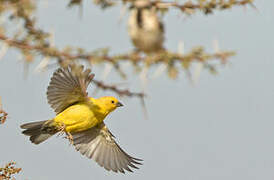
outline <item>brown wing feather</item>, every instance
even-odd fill
[[[124,169],[130,172],[134,172],[129,167],[137,169],[139,168],[135,165],[141,165],[140,161],[143,160],[132,157],[122,150],[120,146],[115,142],[114,138],[110,132],[107,128],[103,122],[101,124],[86,131],[76,133],[72,134],[74,143],[76,150],[80,152],[83,155],[94,160],[101,166],[105,168],[106,170],[110,171],[125,173]]]
[[[92,80],[95,74],[91,74],[91,70],[89,69],[88,69],[84,71],[84,69],[82,65],[70,65],[66,68],[60,68],[55,71],[51,79],[50,83],[48,87],[47,94],[48,102],[57,114],[61,112],[69,106],[77,102],[84,101],[85,101],[87,97],[87,93],[86,91],[89,84]]]

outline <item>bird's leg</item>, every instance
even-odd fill
[[[61,123],[59,127],[58,128],[59,133],[58,134],[57,136],[61,136],[65,133],[66,133],[65,129],[66,127],[64,123]]]
[[[65,138],[69,140],[70,144],[74,145],[72,144],[74,144],[73,141],[73,137],[70,132],[67,132],[66,129],[66,125],[63,123],[61,123],[58,129],[59,133],[58,136],[60,136],[64,134],[65,132],[66,136]]]
[[[65,138],[69,140],[69,141],[72,146],[74,144],[73,139],[73,137],[70,132],[65,131],[65,132],[67,136]]]

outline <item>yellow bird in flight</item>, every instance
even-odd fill
[[[109,96],[96,99],[88,96],[86,91],[88,86],[92,80],[94,76],[89,69],[84,70],[83,66],[77,65],[70,65],[66,68],[59,68],[54,73],[47,90],[47,98],[49,103],[56,113],[56,117],[50,120],[29,123],[21,125],[21,129],[26,129],[21,132],[30,137],[30,141],[35,144],[39,144],[57,133],[65,132],[73,145],[83,155],[96,161],[101,166],[110,171],[125,173],[124,169],[131,172],[133,171],[129,167],[138,169],[137,165],[141,165],[140,160],[129,155],[115,142],[114,137],[103,122],[106,116],[118,107],[123,106],[115,97],[111,97]]]

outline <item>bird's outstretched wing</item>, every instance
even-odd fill
[[[68,107],[73,104],[77,102],[84,101],[87,99],[87,93],[86,91],[89,84],[92,80],[94,76],[94,74],[92,74],[90,69],[86,69],[84,72],[84,67],[81,65],[77,65],[73,64],[75,65],[70,65],[66,68],[60,68],[55,71],[52,77],[49,85],[47,91],[47,96],[48,102],[57,114],[61,112]]]
[[[130,172],[134,172],[129,167],[138,169],[137,165],[141,165],[140,161],[143,160],[135,158],[129,155],[119,147],[119,145],[115,142],[114,137],[111,133],[107,128],[104,123],[102,123],[94,127],[85,131],[72,134],[73,138],[73,142],[77,151],[80,151],[81,154],[96,161],[99,165],[105,168],[106,170],[110,171],[125,173],[124,169]]]

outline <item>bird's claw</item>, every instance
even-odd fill
[[[73,135],[72,137],[71,133],[67,132],[64,133],[66,133],[66,137],[65,138],[69,140],[71,146],[72,145],[74,144],[73,139]]]
[[[59,136],[57,137],[64,135],[62,134],[66,133],[65,129],[66,127],[64,123],[63,122],[60,126],[59,128],[58,126],[58,130],[59,132],[57,136]]]
[[[63,138],[70,140],[69,141],[72,146],[74,144],[73,141],[73,137],[70,132],[68,132],[66,131],[66,127],[64,123],[62,123],[58,129],[59,132],[57,136],[61,136],[65,134],[66,134],[66,137]]]

